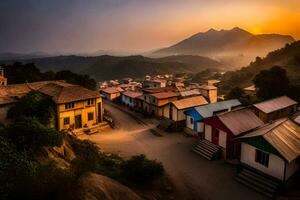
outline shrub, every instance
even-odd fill
[[[30,92],[19,100],[13,107],[11,107],[7,114],[7,118],[17,121],[24,117],[34,117],[42,123],[42,124],[47,125],[51,122],[50,121],[52,113],[54,113],[53,104],[50,97],[48,97],[39,92],[35,91],[31,91],[33,92]]]
[[[18,149],[22,149],[26,150],[30,149],[34,149],[42,147],[49,147],[60,146],[62,143],[62,138],[63,140],[62,134],[54,129],[50,128],[47,127],[42,124],[35,118],[23,118],[23,119],[9,126],[7,132],[7,136],[10,140],[10,141],[14,143]]]
[[[124,179],[134,184],[144,184],[142,185],[148,184],[154,180],[156,178],[163,175],[164,173],[164,169],[161,163],[156,161],[157,160],[151,160],[147,159],[145,155],[141,154],[141,155],[134,156],[129,159],[130,160],[124,161],[121,165],[121,174]]]

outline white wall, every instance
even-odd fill
[[[297,163],[296,164],[296,160],[294,160],[291,162],[286,164],[286,180],[290,177],[298,170],[299,170],[299,166],[300,166],[299,162]]]
[[[132,99],[131,103],[130,100],[131,98],[125,95],[122,95],[122,103],[126,104],[128,106],[133,107],[134,105],[134,100]]]
[[[178,117],[177,121],[181,121],[186,120],[186,115],[184,113],[185,110],[179,110],[177,111],[178,113]]]
[[[205,125],[205,139],[209,141],[213,140],[212,139],[212,127],[209,125]]]
[[[269,154],[269,166],[267,167],[255,161],[255,155],[256,149],[255,147],[245,143],[242,143],[241,146],[241,162],[246,164],[254,168],[278,179],[283,180],[284,174],[284,160],[276,155],[272,154]]]
[[[191,123],[191,119],[192,117],[191,116],[187,116],[186,121],[186,127],[190,129],[193,129],[193,123]]]
[[[169,117],[170,105],[168,104],[163,107],[163,111],[164,117],[169,119],[170,115]]]
[[[173,121],[177,121],[177,112],[178,112],[177,108],[173,106],[172,109],[172,119]]]
[[[204,123],[202,122],[197,122],[197,132],[203,133],[204,131]]]
[[[224,148],[226,148],[226,143],[227,133],[223,131],[220,130],[219,135],[219,146],[220,146]]]

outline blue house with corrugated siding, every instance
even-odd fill
[[[232,110],[234,108],[241,106],[241,103],[236,99],[231,99],[233,100],[221,101],[219,102],[206,105],[199,106],[194,108],[192,108],[184,112],[186,116],[186,128],[187,132],[198,135],[199,133],[203,133],[204,129],[204,125],[203,120],[211,117],[218,113]]]

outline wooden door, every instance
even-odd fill
[[[83,127],[82,126],[82,120],[81,115],[76,115],[75,118],[75,129]]]
[[[213,128],[212,135],[212,143],[218,145],[219,145],[219,138],[220,130],[218,129]]]

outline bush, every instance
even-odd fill
[[[151,160],[147,159],[145,155],[141,154],[141,155],[134,156],[129,159],[130,160],[124,161],[121,165],[121,174],[124,179],[134,184],[140,184],[145,185],[150,183],[156,178],[163,175],[164,173],[164,169],[161,163],[156,161],[157,160]]]
[[[31,160],[29,156],[24,152],[18,152],[13,144],[9,143],[5,138],[0,136],[0,178],[1,182],[0,187],[0,199],[8,199],[10,194],[15,192],[16,184],[22,180],[27,179],[25,178],[33,176],[36,171],[37,167],[37,163],[35,161]]]
[[[6,134],[10,141],[15,144],[18,149],[23,150],[28,150],[35,149],[43,147],[48,147],[61,146],[63,137],[61,133],[55,130],[56,129],[49,128],[40,123],[36,118],[23,118],[22,120],[18,121],[15,123],[10,125],[7,129],[7,134]]]
[[[40,122],[45,125],[49,125],[52,113],[54,113],[53,104],[50,97],[48,97],[39,92],[35,91],[31,91],[33,92],[30,92],[19,100],[13,107],[11,107],[7,114],[7,118],[17,121],[24,117],[34,117],[40,121],[38,122]]]

